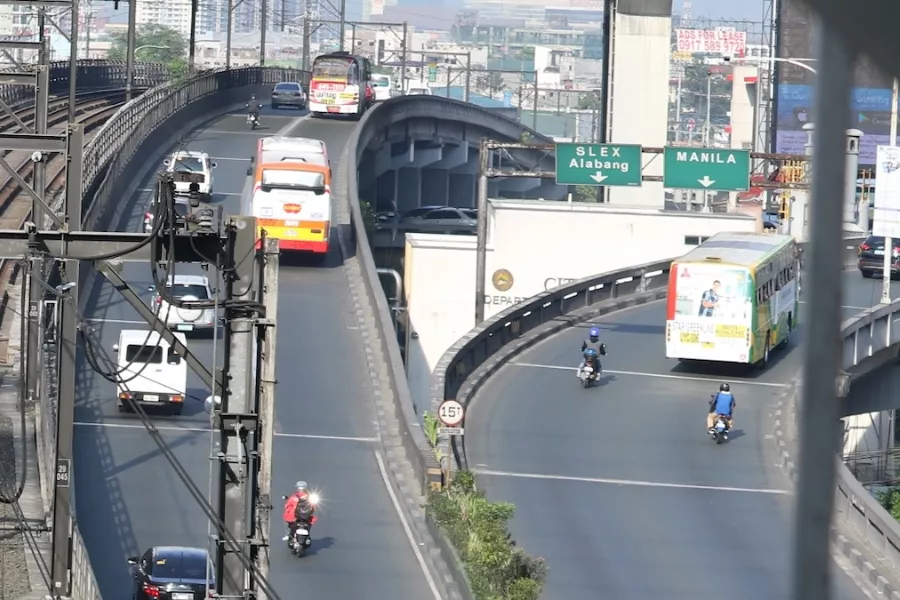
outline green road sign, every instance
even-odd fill
[[[642,147],[639,145],[559,143],[556,146],[556,182],[560,185],[630,186],[641,186]]]
[[[698,189],[728,191],[745,191],[749,190],[750,168],[750,151],[744,150],[674,147],[666,146],[664,150],[664,171],[663,180],[664,188],[681,189]]]
[[[437,80],[438,70],[436,65],[429,65],[427,75],[429,83],[433,83]]]

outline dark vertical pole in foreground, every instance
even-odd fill
[[[136,12],[137,0],[130,0],[128,8],[127,52],[126,61],[126,102],[132,99],[134,80],[136,40]]]
[[[55,491],[53,501],[52,558],[52,578],[53,594],[61,596],[70,596],[71,540],[73,507],[71,503],[73,432],[76,374],[77,318],[77,289],[66,292],[59,304],[61,315],[60,339],[59,394],[57,417]],[[81,229],[81,219],[83,131],[82,126],[70,122],[66,180],[66,214],[71,230],[76,231]],[[79,260],[65,260],[62,283],[71,282],[77,284],[79,272]]]
[[[830,526],[834,501],[836,447],[839,418],[835,384],[841,353],[840,333],[842,294],[842,245],[834,242],[842,238],[846,145],[846,130],[850,124],[850,91],[853,81],[853,59],[844,42],[816,17],[816,43],[819,75],[815,96],[812,197],[818,199],[811,216],[811,255],[808,286],[811,297],[817,300],[810,305],[809,322],[817,325],[810,328],[804,349],[802,393],[797,418],[799,430],[799,472],[794,503],[794,535],[792,596],[793,600],[827,600],[831,599],[830,578]]]
[[[79,11],[79,7],[78,0],[72,0],[71,9],[70,53],[69,76],[68,107],[68,122],[73,124],[76,120],[76,101],[77,79],[78,65],[77,67],[79,29],[78,25]]]
[[[196,32],[197,24],[198,0],[191,0],[191,16],[189,38],[189,72],[193,73],[195,67],[196,45]]]

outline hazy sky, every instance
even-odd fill
[[[743,19],[758,22],[762,21],[763,11],[763,0],[691,0],[692,10],[692,16],[699,17],[737,19]],[[683,0],[673,0],[673,8],[676,13],[680,12]]]

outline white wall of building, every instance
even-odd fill
[[[847,417],[843,419],[844,427],[844,437],[843,454],[849,454],[875,452],[882,452],[888,450],[892,445],[892,422],[890,410]]]
[[[686,238],[707,237],[722,231],[760,231],[759,220],[742,215],[667,212],[651,209],[633,209],[606,205],[533,201],[489,200],[486,274],[487,318],[515,304],[544,291],[590,275],[626,268],[633,265],[681,256],[693,247]],[[404,286],[411,325],[418,338],[410,341],[408,369],[411,390],[416,403],[426,402],[434,366],[447,349],[474,326],[476,242],[474,236],[406,234]],[[493,274],[502,268],[512,275],[512,286],[502,292],[493,283]]]
[[[178,30],[187,39],[190,34],[191,12],[191,0],[168,0],[164,2],[138,2],[136,19],[138,24],[158,24]]]
[[[757,99],[753,96],[757,88],[755,83],[748,83],[747,78],[757,78],[760,72],[758,66],[735,66],[732,73],[733,81],[730,109],[731,139],[730,147],[734,149],[750,149],[753,141],[754,119],[754,107]]]

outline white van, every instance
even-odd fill
[[[391,77],[383,74],[372,74],[372,85],[376,102],[380,102],[391,99],[393,92],[393,83]]]
[[[172,413],[177,415],[182,413],[187,387],[187,363],[156,331],[127,329],[121,331],[118,343],[113,348],[117,355],[117,364],[121,379],[126,383],[118,383],[117,394],[120,412],[129,410],[128,400],[133,399],[144,407],[165,407]],[[183,343],[187,343],[183,333],[172,334]]]

